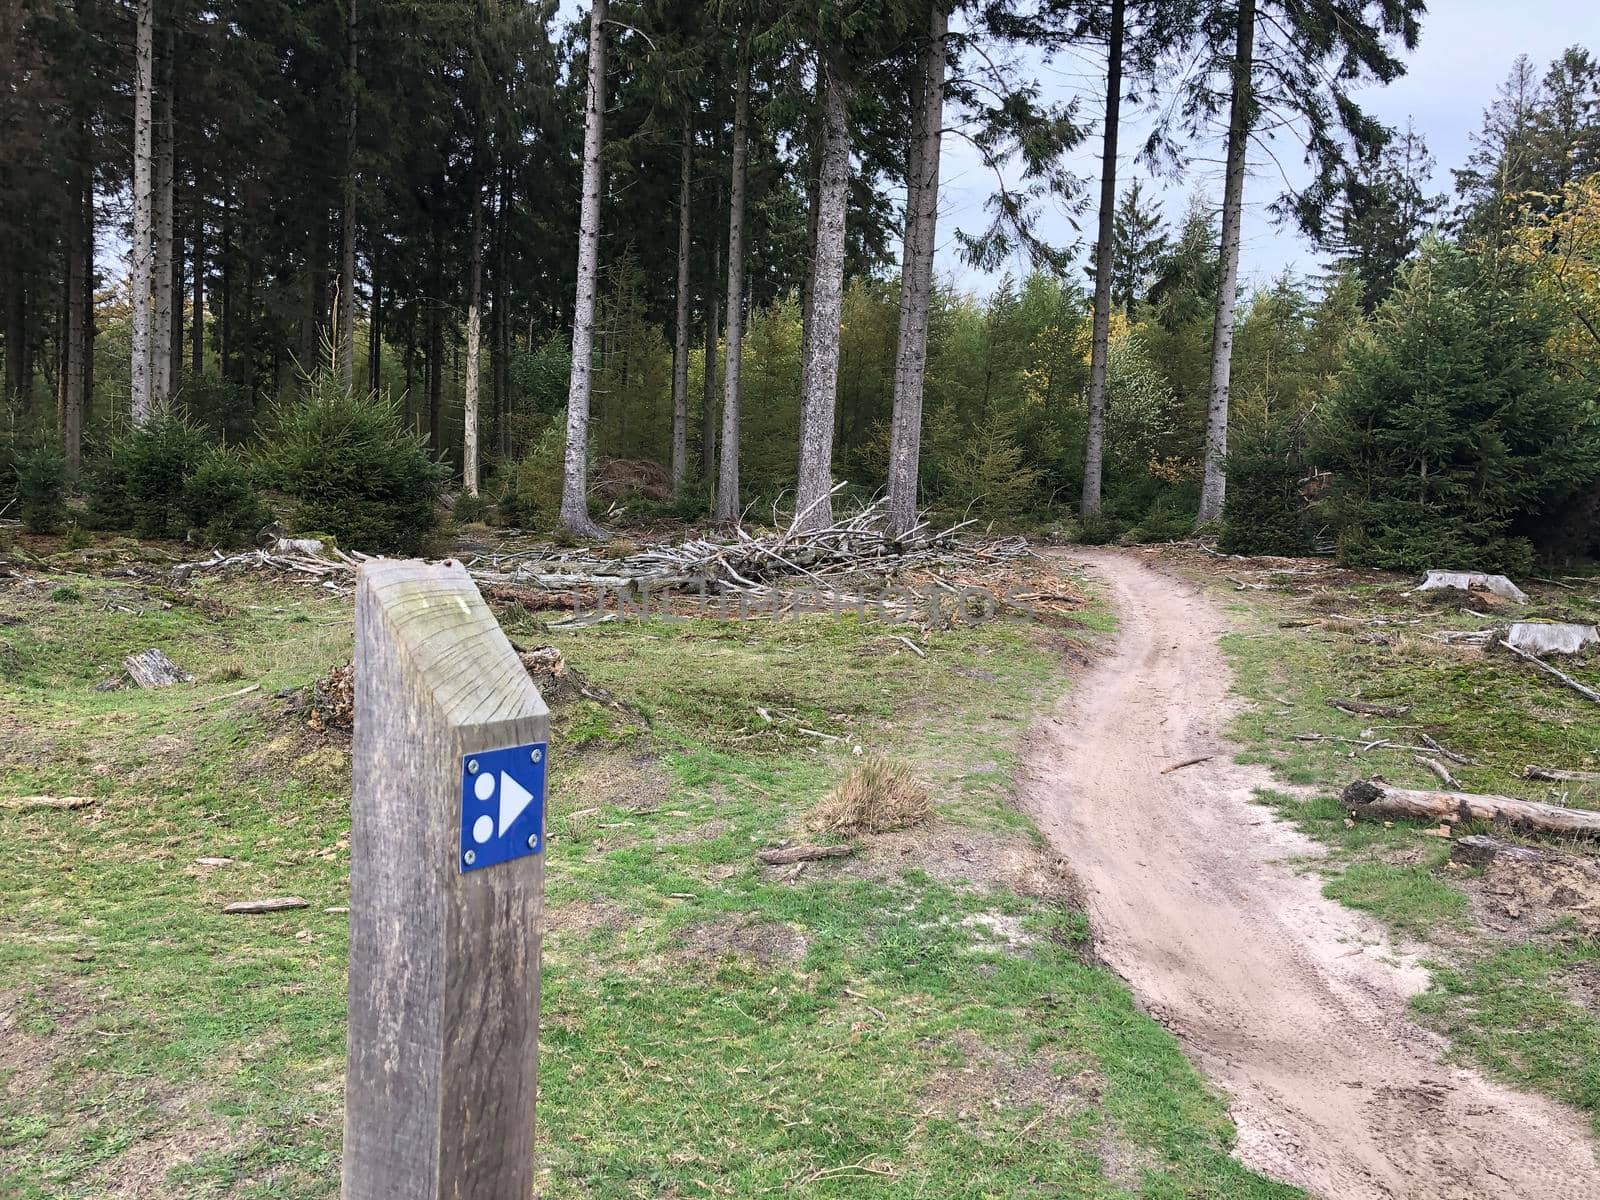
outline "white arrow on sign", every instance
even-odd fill
[[[500,790],[498,834],[503,837],[507,830],[524,811],[535,797],[530,792],[503,770],[500,774]]]

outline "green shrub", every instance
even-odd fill
[[[457,495],[453,503],[451,513],[453,519],[460,524],[486,523],[491,513],[491,502],[481,493],[473,493],[464,491]]]
[[[185,480],[183,492],[183,510],[190,528],[199,531],[207,544],[219,546],[235,546],[248,543],[269,519],[270,514],[257,492],[248,465],[237,452],[219,448],[207,453]]]
[[[1310,553],[1312,539],[1299,486],[1307,469],[1297,440],[1291,431],[1282,431],[1237,440],[1227,459],[1227,489],[1218,548],[1230,554],[1298,556]]]
[[[1167,490],[1158,495],[1136,525],[1126,533],[1129,540],[1142,544],[1173,542],[1189,537],[1195,530],[1197,505],[1175,491]]]
[[[1393,295],[1379,310],[1371,336],[1352,343],[1339,389],[1325,412],[1317,440],[1317,461],[1338,476],[1329,507],[1339,527],[1340,554],[1350,564],[1408,570],[1435,568],[1523,571],[1532,563],[1532,547],[1523,532],[1533,523],[1546,522],[1600,474],[1600,425],[1589,389],[1553,357],[1550,345],[1556,317],[1531,287],[1526,269],[1500,255],[1432,242],[1408,269]]]
[[[248,391],[233,381],[209,373],[196,378],[191,377],[185,384],[180,397],[191,421],[209,433],[213,439],[228,445],[239,445],[249,438],[254,428],[254,406]]]
[[[207,452],[204,434],[173,413],[159,413],[144,426],[113,437],[99,454],[92,457],[86,483],[89,503],[86,521],[93,529],[132,529],[142,537],[183,536],[187,528],[183,506],[185,481]]]
[[[63,527],[66,515],[65,498],[67,468],[63,450],[51,439],[40,439],[32,444],[19,447],[14,455],[14,475],[21,518],[26,529],[33,533],[56,533]]]
[[[557,524],[562,491],[565,441],[565,410],[551,417],[527,454],[521,459],[506,466],[502,472],[503,481],[497,507],[502,521],[509,526],[528,529],[551,529]]]
[[[962,442],[959,449],[942,464],[942,498],[946,504],[966,517],[988,519],[1021,517],[1035,500],[1035,485],[1041,477],[1041,471],[1025,465],[1024,454],[1014,420],[998,413]]]
[[[331,532],[342,546],[371,552],[417,554],[438,523],[437,505],[446,470],[433,461],[424,442],[407,428],[395,404],[375,394],[359,395],[344,388],[331,370],[321,370],[308,380],[304,397],[281,403],[273,414],[260,457],[264,479],[295,500],[294,527]]]

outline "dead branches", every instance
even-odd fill
[[[1519,648],[1503,637],[1498,644],[1594,703],[1600,704],[1600,692],[1584,684],[1535,655]]]

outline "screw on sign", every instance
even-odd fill
[[[343,1177],[343,1200],[525,1200],[532,1195],[548,711],[462,566],[377,560],[363,565],[358,583],[352,854],[349,1037]]]

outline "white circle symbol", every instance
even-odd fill
[[[495,787],[495,781],[492,773],[485,773],[477,776],[474,785],[474,792],[478,800],[487,802],[493,794]]]
[[[486,814],[478,817],[472,826],[472,834],[475,841],[480,844],[486,843],[494,833],[494,821],[492,817]]]

